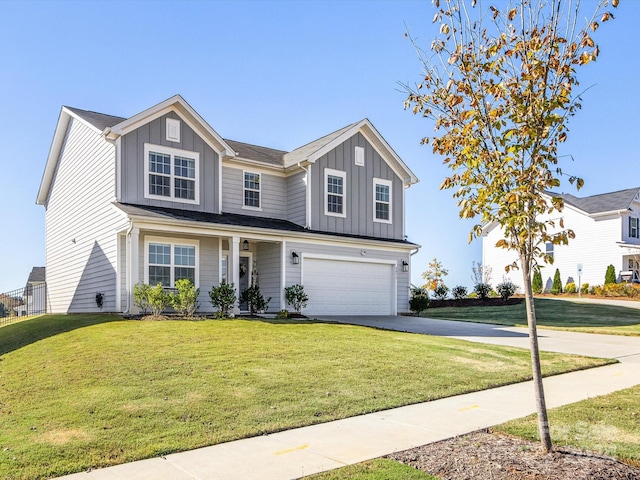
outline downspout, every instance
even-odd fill
[[[128,229],[126,233],[127,244],[126,259],[127,259],[126,266],[126,280],[127,302],[126,309],[124,314],[129,314],[131,310],[131,298],[132,292],[128,292],[131,284],[131,261],[130,257],[131,251],[131,234],[133,230],[134,226],[133,220],[129,219],[130,224]]]

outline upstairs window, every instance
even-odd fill
[[[243,188],[244,194],[244,207],[251,209],[261,209],[260,198],[260,174],[248,172],[244,172],[244,184]]]
[[[374,222],[391,223],[391,203],[392,181],[374,178],[373,184],[374,186]]]
[[[636,217],[629,217],[629,237],[634,238],[640,238],[640,236],[639,219]]]
[[[345,200],[345,193],[346,173],[343,171],[329,169],[325,169],[325,215],[346,217]]]
[[[549,258],[553,259],[554,257],[554,244],[550,242],[547,242],[545,246],[545,254],[549,256]]]
[[[170,240],[162,239],[151,239],[147,242],[146,271],[147,283],[153,287],[159,283],[168,288],[174,287],[176,281],[182,279],[188,279],[196,286],[198,282],[197,271],[197,243],[192,241],[176,243]]]
[[[191,152],[155,145],[145,144],[145,198],[160,199],[188,203],[198,203],[199,165],[199,153]]]

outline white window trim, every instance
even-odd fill
[[[629,238],[640,238],[640,221],[638,217],[634,217],[630,216],[629,219]],[[632,224],[635,219],[635,227],[636,228],[632,227]],[[635,229],[635,235],[633,234]]]
[[[347,204],[347,197],[346,193],[347,189],[346,178],[346,172],[344,171],[336,170],[328,168],[324,168],[324,213],[326,216],[330,216],[346,218]],[[342,178],[342,185],[343,189],[342,196],[342,213],[330,212],[328,209],[328,175],[340,177]]]
[[[164,146],[145,143],[144,146],[144,198],[199,205],[200,203],[199,191],[200,179],[200,156],[199,152],[188,151]],[[149,193],[149,176],[151,172],[149,170],[149,154],[151,151],[169,155],[171,156],[170,191],[170,196],[153,195]],[[175,179],[174,160],[175,156],[179,156],[189,158],[195,159],[194,200],[175,197]]]
[[[359,146],[355,146],[354,151],[354,164],[357,166],[364,166],[365,164],[365,151],[364,147]]]
[[[175,288],[175,246],[190,246],[195,247],[195,270],[194,274],[195,282],[195,288],[199,288],[199,241],[197,240],[180,239],[161,237],[145,237],[144,246],[144,283],[149,284],[149,245],[153,243],[156,244],[167,244],[171,246],[170,281],[171,285],[164,288]]]
[[[392,216],[393,196],[393,192],[392,188],[393,182],[389,180],[377,178],[373,177],[373,221],[379,223],[392,224],[393,222]],[[376,196],[376,185],[381,185],[388,186],[389,190],[389,219],[380,219],[376,218],[376,205],[377,201]]]
[[[243,170],[242,179],[242,208],[248,210],[258,211],[262,211],[263,200],[262,195],[262,173],[254,171],[247,170]],[[247,189],[245,186],[245,175],[248,174],[257,175],[259,179],[259,189],[257,190],[259,197],[259,207],[249,206],[245,205],[245,192],[248,190],[252,191],[256,191],[255,189]]]

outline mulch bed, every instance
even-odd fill
[[[466,307],[489,306],[495,306],[516,305],[524,302],[524,297],[512,297],[505,301],[501,298],[489,298],[482,300],[478,298],[466,298],[458,300],[451,299],[441,300],[431,299],[429,303],[429,308],[450,307]]]
[[[640,480],[640,470],[609,457],[565,447],[555,447],[552,453],[544,454],[539,443],[531,442],[515,437],[481,431],[389,455],[388,458],[401,462],[445,480],[475,480],[480,479],[503,480]]]

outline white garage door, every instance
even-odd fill
[[[394,296],[394,267],[390,264],[308,258],[303,258],[303,282],[305,291],[309,298],[308,304],[304,311],[305,315],[389,315],[394,313],[393,302]]]

